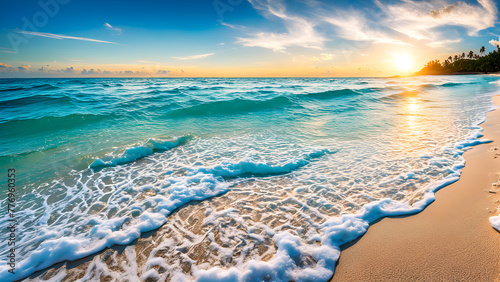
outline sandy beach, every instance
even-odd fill
[[[500,109],[488,113],[486,122],[481,125],[484,129],[484,137],[494,142],[473,147],[464,154],[466,161],[460,180],[438,191],[436,195],[436,201],[419,214],[392,218],[385,218],[372,225],[364,236],[343,246],[340,258],[332,281],[441,281],[445,280],[496,281],[500,280],[500,233],[493,229],[488,220],[490,216],[497,215],[500,204],[500,186],[492,185],[500,182]],[[153,258],[164,259],[167,263],[152,268],[168,280],[173,278],[167,265],[179,265],[188,273],[192,264],[201,263],[226,267],[225,263],[214,259],[206,239],[199,240],[185,250],[178,247],[184,238],[202,236],[211,230],[202,224],[206,219],[207,211],[214,205],[219,211],[235,203],[248,203],[254,200],[254,196],[240,193],[238,187],[233,187],[232,191],[221,197],[216,197],[206,201],[190,203],[172,215],[171,219],[158,230],[144,234],[128,246],[116,246],[80,260],[60,263],[32,275],[26,280],[39,281],[53,280],[66,281],[97,279],[112,280],[121,280],[131,273],[147,281],[157,281],[159,277],[148,275],[148,261]],[[255,247],[259,253],[266,254],[263,259],[268,261],[276,251],[274,242],[267,241]],[[494,98],[496,104],[500,106],[500,95]],[[284,192],[276,191],[272,193],[287,196]],[[190,226],[187,231],[182,226]],[[257,217],[251,212],[248,216]]]
[[[493,229],[488,220],[490,216],[497,215],[500,204],[500,188],[492,184],[500,181],[500,109],[488,113],[486,122],[481,125],[484,129],[484,137],[494,142],[477,146],[463,154],[466,161],[460,180],[438,191],[434,202],[419,214],[400,218],[384,218],[370,227],[366,234],[354,242],[344,245],[334,276],[331,281],[454,281],[462,280],[473,281],[500,281],[500,233]],[[494,101],[496,105],[500,105],[500,96],[495,96]]]

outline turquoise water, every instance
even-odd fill
[[[409,78],[182,78],[156,79],[141,78],[81,79],[0,79],[0,168],[16,168],[18,230],[17,239],[18,273],[14,278],[21,278],[65,259],[75,260],[115,244],[129,244],[144,232],[160,227],[176,209],[193,200],[210,201],[211,197],[228,193],[254,193],[256,197],[232,207],[224,216],[242,219],[239,228],[224,227],[218,233],[237,234],[247,243],[256,246],[270,239],[278,250],[270,261],[263,263],[259,254],[242,254],[233,247],[225,247],[233,258],[231,264],[204,266],[188,275],[179,267],[170,269],[190,279],[219,276],[247,279],[233,270],[252,269],[252,277],[271,277],[275,280],[328,279],[333,272],[340,245],[364,233],[370,222],[384,215],[417,212],[433,200],[433,191],[457,179],[464,162],[461,155],[469,146],[480,143],[480,124],[493,106],[491,96],[499,91],[499,78],[494,76],[434,76]],[[301,218],[299,225],[246,218],[247,208],[270,218]],[[1,280],[12,278],[3,265],[0,271]],[[305,255],[314,258],[307,265],[299,262]],[[0,215],[2,224],[6,225],[7,215]],[[210,226],[217,221],[207,221],[205,225]],[[2,229],[1,236],[8,236],[7,231]],[[8,252],[2,247],[2,258]],[[215,217],[220,207],[212,211]]]

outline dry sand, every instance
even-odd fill
[[[500,109],[488,113],[486,122],[481,125],[485,130],[484,137],[495,142],[476,146],[465,153],[466,165],[462,173],[460,180],[438,191],[436,195],[436,201],[419,214],[405,217],[391,218],[384,218],[369,228],[368,232],[361,238],[344,246],[332,281],[455,281],[459,280],[474,281],[500,281],[500,233],[493,229],[489,222],[489,217],[497,214],[500,206],[500,186],[491,185],[500,180]],[[500,106],[500,96],[496,96],[493,101]]]

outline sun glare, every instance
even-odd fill
[[[413,61],[411,57],[407,55],[395,55],[395,62],[399,70],[404,71],[409,71],[413,66]]]

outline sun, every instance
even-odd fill
[[[404,71],[409,71],[413,66],[413,61],[412,57],[409,56],[404,54],[400,54],[398,55],[394,55],[395,58],[394,61],[399,70]]]

